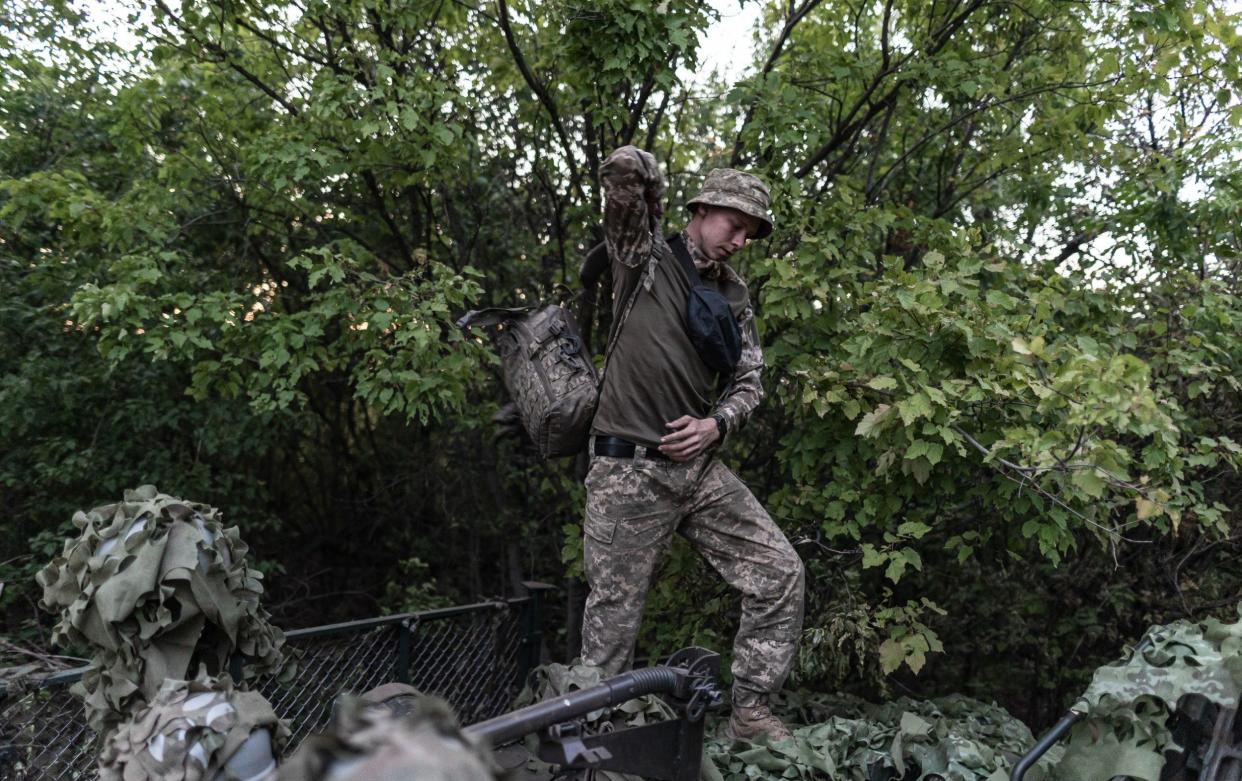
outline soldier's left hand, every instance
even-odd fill
[[[688,461],[703,452],[721,438],[715,419],[699,419],[686,415],[665,424],[669,428],[673,432],[661,438],[660,452],[679,462]]]

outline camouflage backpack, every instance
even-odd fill
[[[569,310],[556,304],[545,304],[532,308],[492,308],[470,311],[457,321],[457,327],[465,329],[475,326],[488,328],[501,358],[504,383],[517,406],[524,428],[536,445],[543,458],[574,455],[585,447],[596,410],[603,379],[596,371],[576,320]],[[642,285],[636,286],[617,325],[605,359],[605,367],[612,344]]]

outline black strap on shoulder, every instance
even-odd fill
[[[667,241],[667,242],[686,274],[692,288],[702,284],[702,279],[694,263],[691,258],[682,235],[678,234]]]

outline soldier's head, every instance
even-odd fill
[[[685,204],[693,215],[685,230],[701,252],[711,260],[723,260],[742,248],[748,239],[763,238],[771,233],[773,225],[769,210],[770,192],[762,181],[753,175],[733,169],[713,169],[706,178],[701,192]]]

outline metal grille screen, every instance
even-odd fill
[[[270,701],[278,715],[288,723],[292,736],[286,755],[327,723],[335,697],[343,692],[362,692],[387,681],[406,681],[423,692],[441,696],[454,706],[463,725],[491,718],[507,710],[528,667],[528,651],[537,640],[529,634],[537,627],[531,600],[521,599],[294,631],[287,635],[286,652],[296,659],[296,671],[290,680],[260,679],[253,683]],[[82,704],[68,691],[72,676],[60,676],[55,684],[0,703],[0,778],[45,779],[86,779],[95,777],[96,735],[86,724]]]

